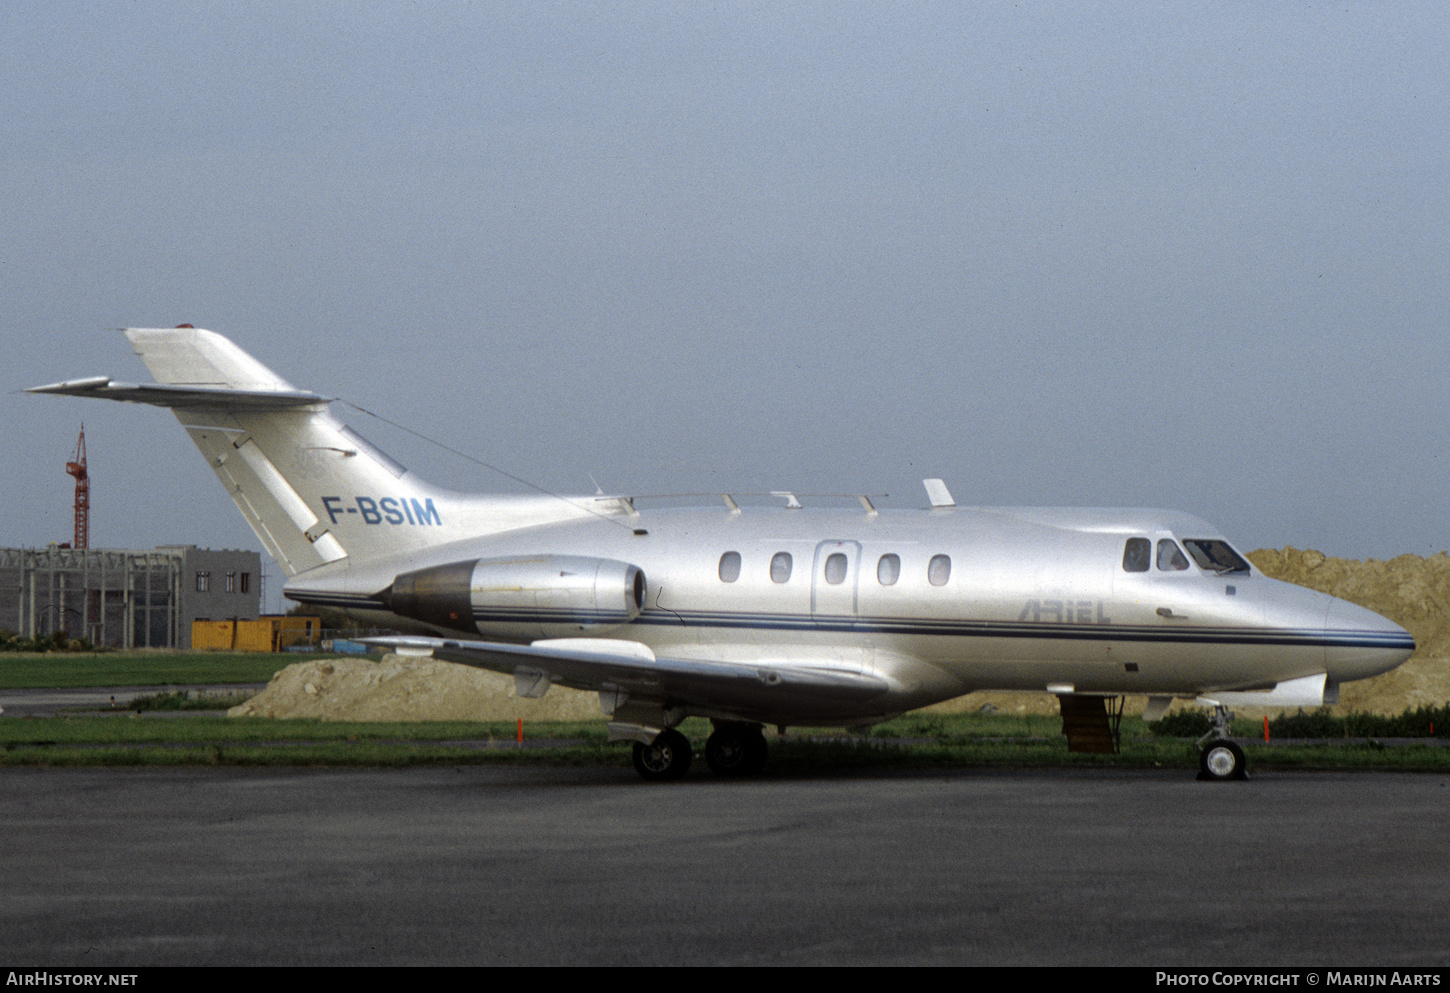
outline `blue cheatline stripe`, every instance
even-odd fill
[[[636,619],[634,624],[681,625],[768,630],[808,630],[933,636],[1094,641],[1192,643],[1201,644],[1253,644],[1414,649],[1414,640],[1405,634],[1367,630],[1266,629],[1217,627],[1160,628],[1155,626],[979,621],[958,621],[912,618],[848,617],[816,618],[786,615],[679,612],[673,615],[648,611]]]
[[[1268,629],[1217,627],[1163,627],[1143,625],[1115,625],[871,617],[816,617],[805,615],[711,611],[667,611],[648,609],[629,622],[637,625],[688,626],[734,629],[889,634],[920,636],[1170,643],[1348,647],[1413,650],[1416,644],[1408,634],[1371,630],[1337,629]],[[627,612],[547,608],[525,611],[496,608],[474,608],[475,622],[487,624],[622,624],[629,620]],[[293,597],[305,603],[342,609],[385,609],[369,596],[337,593],[308,593]]]

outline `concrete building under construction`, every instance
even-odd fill
[[[261,560],[258,552],[200,549],[193,546],[164,546],[148,551],[68,548],[54,545],[39,549],[0,549],[0,628],[28,638],[49,636],[59,629],[74,639],[89,639],[94,645],[121,648],[190,648],[193,622],[199,619],[255,620],[261,616],[262,590]]]

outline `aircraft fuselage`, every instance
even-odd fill
[[[958,507],[913,511],[748,507],[735,511],[683,507],[579,519],[440,546],[395,562],[327,565],[293,577],[285,590],[291,599],[345,610],[372,621],[447,636],[523,643],[558,638],[628,639],[675,659],[836,667],[875,674],[890,687],[885,696],[801,712],[736,714],[741,718],[796,725],[909,710],[979,689],[1197,696],[1265,687],[1324,672],[1330,685],[1383,672],[1406,659],[1414,645],[1401,629],[1369,611],[1258,573],[1204,568],[1182,552],[1185,540],[1223,540],[1214,527],[1190,515],[1163,511]],[[489,601],[490,571],[455,570],[453,616],[420,614],[415,596],[405,614],[393,613],[377,595],[402,575],[476,563],[502,563],[498,576],[517,576],[523,563],[555,556],[576,573],[580,562],[626,563],[644,577],[634,610],[620,573],[616,599],[551,597],[544,583],[504,601]],[[1128,539],[1146,541],[1156,554],[1141,572],[1124,567]],[[1181,551],[1160,568],[1156,553],[1165,541]]]

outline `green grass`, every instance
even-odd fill
[[[968,742],[985,738],[1058,737],[1061,729],[1061,718],[1056,715],[1012,715],[1000,713],[966,713],[944,714],[919,711],[907,714],[859,733],[878,738],[929,738],[945,742]],[[1155,737],[1154,726],[1143,722],[1140,717],[1126,715],[1121,719],[1120,730],[1123,740]],[[1239,737],[1253,737],[1262,735],[1262,723],[1251,719],[1237,719],[1232,724],[1233,735]]]
[[[0,751],[0,766],[115,766],[186,765],[394,767],[424,765],[470,765],[483,764],[604,766],[629,764],[629,750],[617,745],[606,748],[601,742],[546,749],[519,750],[505,747],[485,750],[434,743],[316,743],[288,747],[253,744],[215,744],[173,748],[140,747],[86,748],[75,746],[19,747]]]
[[[526,738],[568,741],[563,746],[520,750],[509,747],[518,732],[514,722],[326,722],[314,720],[230,719],[215,711],[173,717],[91,716],[0,720],[0,765],[193,765],[378,766],[490,764],[629,766],[629,744],[607,744],[604,722],[531,722],[525,726]],[[1081,767],[1196,768],[1198,755],[1189,739],[1156,736],[1137,716],[1122,718],[1123,753],[1109,756],[1068,753],[1055,715],[941,714],[917,712],[865,730],[795,729],[797,733],[771,743],[770,769],[786,774],[858,768]],[[325,656],[290,654],[132,652],[100,654],[0,655],[0,688],[251,683],[266,682],[286,664]],[[1450,771],[1450,749],[1415,746],[1388,748],[1353,739],[1341,746],[1251,746],[1246,749],[1251,769],[1369,769]],[[680,727],[699,750],[710,732],[709,721],[691,718]],[[1257,738],[1263,723],[1235,721],[1236,736]],[[154,698],[155,710],[185,706],[176,693]],[[475,743],[493,741],[506,747],[480,748]]]
[[[194,696],[191,690],[179,690],[133,697],[125,706],[125,710],[135,712],[158,711],[172,712],[181,711],[219,711],[226,710],[244,703],[255,694],[247,689],[236,693],[221,693],[198,691]]]
[[[607,744],[604,722],[538,722],[525,725],[526,738],[568,742],[556,748],[513,749],[517,725],[511,722],[326,722],[314,720],[230,719],[220,715],[201,713],[176,717],[92,716],[0,720],[0,765],[124,765],[373,766],[500,764],[628,767],[631,759],[628,743]],[[769,770],[784,774],[853,769],[1036,768],[1197,768],[1197,753],[1189,740],[1156,738],[1123,719],[1123,752],[1117,756],[1069,753],[1054,719],[979,715],[916,715],[871,729],[869,733],[815,730],[772,741]],[[1379,770],[1450,772],[1450,749],[1422,746],[1387,748],[1363,741],[1336,746],[1247,746],[1250,769]],[[711,728],[704,719],[690,719],[680,727],[699,750]],[[491,741],[503,747],[481,748],[474,743]]]
[[[274,673],[295,662],[331,657],[319,654],[270,653],[172,652],[157,651],[124,653],[0,655],[0,688],[66,688],[151,685],[253,683],[270,681]]]
[[[944,741],[990,737],[1035,737],[1057,735],[1062,722],[1058,716],[1034,715],[1012,715],[1001,713],[976,713],[942,714],[918,711],[856,733],[875,738],[929,738]]]
[[[342,742],[484,740],[516,741],[517,725],[513,722],[329,722],[312,719],[229,718],[223,715],[202,713],[177,717],[94,716],[0,719],[0,747],[14,747],[39,741],[57,744],[144,745],[196,742],[209,743],[259,742]],[[577,738],[605,740],[608,731],[601,722],[537,722],[526,725],[527,738],[573,739]]]

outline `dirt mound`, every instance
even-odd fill
[[[435,720],[485,721],[590,720],[602,717],[597,694],[555,686],[541,699],[517,698],[513,677],[426,658],[386,655],[381,662],[352,658],[337,658],[299,662],[280,670],[261,693],[227,712],[236,717],[311,718],[334,721],[390,721]]]

